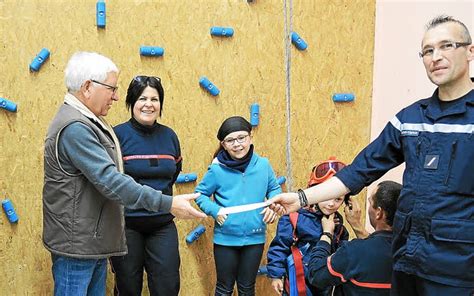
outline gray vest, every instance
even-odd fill
[[[43,241],[46,248],[54,254],[70,257],[86,259],[97,259],[123,255],[127,254],[127,249],[125,241],[123,206],[117,202],[110,200],[103,196],[83,174],[71,174],[62,169],[59,162],[57,145],[61,131],[71,123],[80,122],[91,128],[97,136],[111,158],[117,164],[117,157],[113,141],[98,127],[89,119],[71,106],[63,104],[50,125],[45,141],[44,162],[43,215]]]

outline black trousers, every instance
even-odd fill
[[[392,278],[392,285],[390,295],[395,296],[449,296],[453,295],[460,296],[470,296],[474,295],[474,288],[458,287],[450,286],[438,283],[410,274],[398,271],[393,271]]]
[[[115,275],[115,285],[114,294],[121,296],[138,296],[142,295],[143,271],[147,271],[148,286],[151,296],[171,296],[178,295],[180,287],[180,277],[179,273],[180,259],[178,245],[178,236],[176,227],[173,221],[158,226],[144,221],[146,217],[135,217],[130,220],[127,216],[127,226],[125,230],[128,250],[128,254],[123,257],[111,257],[112,268]]]
[[[263,253],[264,244],[251,245],[238,247],[229,246],[225,246],[214,244],[214,256],[217,276],[217,280],[215,292],[215,296],[228,296],[232,295],[235,283],[237,281],[238,296],[255,296],[255,285],[257,273]]]

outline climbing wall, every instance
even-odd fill
[[[10,197],[20,219],[17,224],[10,224],[3,213],[0,218],[0,270],[3,275],[0,291],[8,291],[8,295],[50,295],[52,290],[51,262],[49,254],[42,245],[43,140],[49,123],[63,100],[65,92],[63,71],[70,56],[78,50],[96,51],[109,57],[120,67],[119,93],[120,101],[113,106],[107,118],[114,125],[128,120],[130,115],[124,104],[128,83],[137,74],[160,76],[166,93],[161,122],[175,129],[181,142],[184,163],[183,172],[196,172],[199,180],[205,173],[218,143],[215,135],[220,124],[227,116],[239,115],[249,118],[250,105],[257,102],[260,107],[260,123],[252,134],[257,153],[269,158],[277,175],[287,177],[291,189],[304,187],[311,168],[316,161],[335,155],[345,161],[350,161],[358,150],[368,142],[372,80],[374,1],[303,1],[253,0],[162,1],[118,0],[106,1],[106,27],[101,29],[96,26],[96,1],[30,0],[24,1],[0,0],[0,63],[0,96],[18,104],[18,112],[14,113],[0,109],[1,142],[0,165],[0,198]],[[181,268],[181,295],[213,295],[215,276],[212,252],[212,222],[209,218],[203,221],[177,221],[180,238]],[[37,72],[29,72],[29,64],[43,47],[52,53]],[[288,43],[287,35],[292,28],[309,44],[305,51],[300,51]],[[164,47],[163,57],[140,57],[139,48],[143,45]],[[185,236],[201,222],[208,230],[195,242],[187,246]],[[219,96],[212,96],[198,85],[201,76],[205,76],[221,90]],[[211,26],[232,27],[235,34],[230,38],[210,36]],[[257,295],[270,295],[271,289],[267,278],[257,277]],[[333,93],[354,93],[355,101],[346,103],[333,103]],[[192,192],[197,183],[178,184],[175,190],[177,194]],[[111,294],[113,279],[109,273],[107,295]],[[267,245],[275,230],[273,224],[268,230]]]

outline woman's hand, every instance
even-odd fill
[[[284,286],[283,285],[283,280],[281,279],[275,278],[270,279],[272,280],[271,284],[274,290],[275,290],[278,295],[282,295]]]
[[[216,219],[216,222],[221,226],[223,225],[227,218],[227,215],[225,214],[221,215],[218,215]]]
[[[276,216],[277,216],[276,212],[271,209],[268,207],[267,207],[262,211],[259,213],[264,215],[263,220],[265,223],[270,224],[274,222],[275,222]]]

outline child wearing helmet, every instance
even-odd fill
[[[278,223],[276,234],[271,243],[267,253],[267,264],[268,276],[272,282],[272,286],[278,295],[298,295],[297,292],[290,292],[290,286],[294,286],[288,280],[289,271],[287,259],[292,253],[292,245],[296,246],[303,255],[302,262],[308,262],[309,258],[310,249],[316,245],[322,235],[329,235],[323,232],[321,222],[322,216],[328,216],[334,213],[335,215],[336,227],[333,235],[330,237],[332,242],[331,247],[332,254],[340,246],[341,241],[348,240],[349,235],[346,229],[343,225],[343,218],[337,211],[344,201],[344,195],[337,198],[306,207],[299,210],[297,215],[294,213],[282,216]],[[329,159],[318,164],[312,169],[308,183],[308,187],[324,182],[335,174],[346,165],[334,157],[330,157]],[[306,296],[325,295],[330,295],[330,289],[322,291],[317,289],[306,282]],[[296,222],[296,230],[292,227]]]

